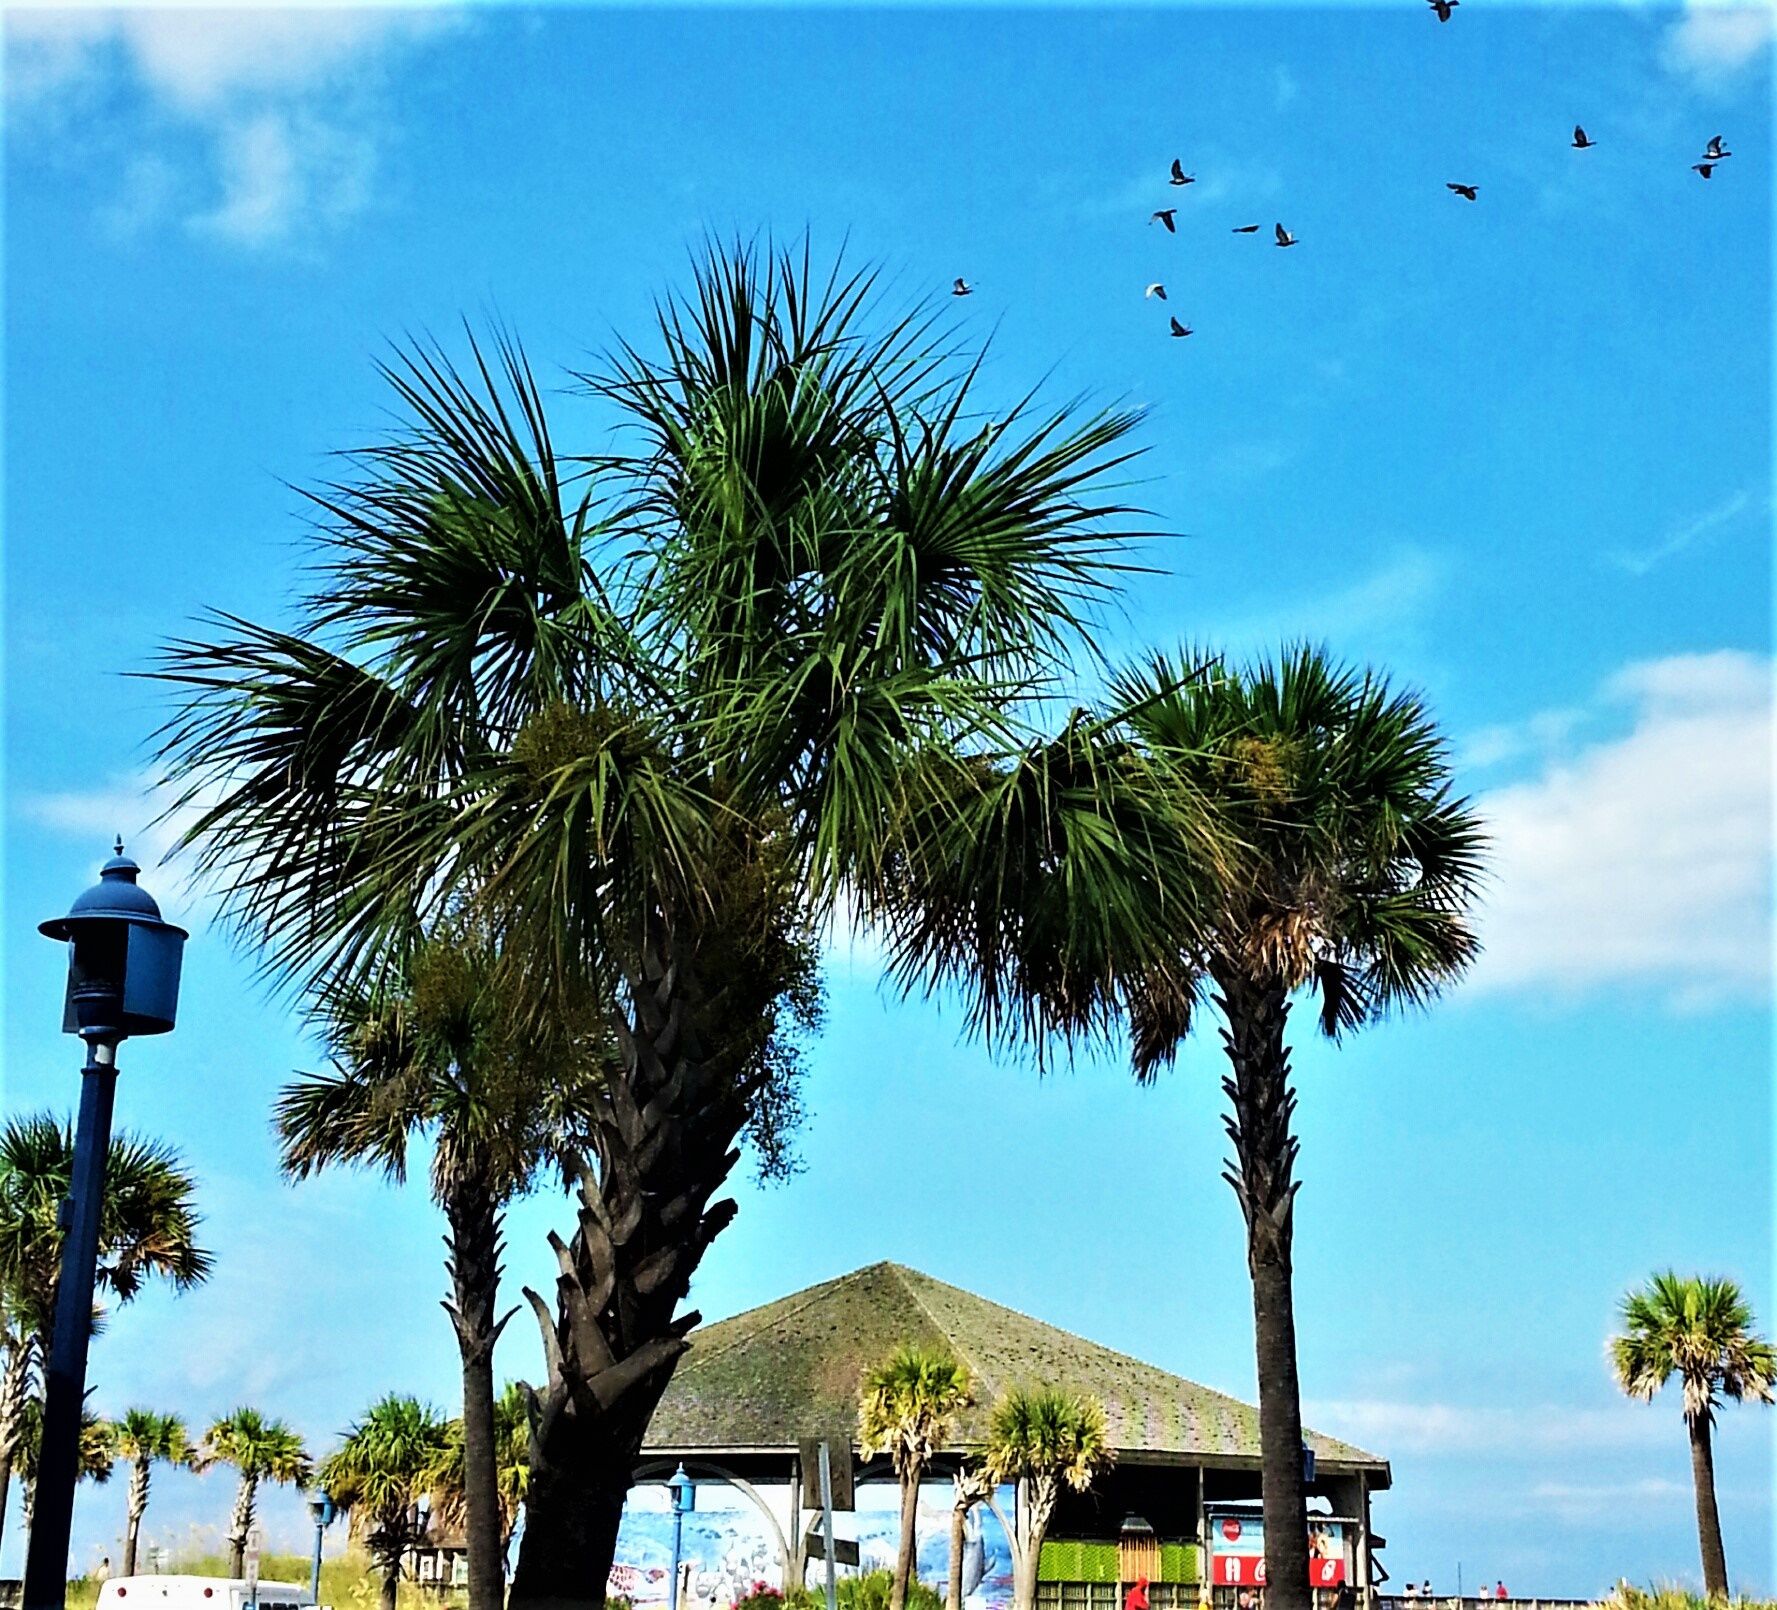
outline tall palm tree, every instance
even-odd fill
[[[1622,1332],[1609,1340],[1610,1363],[1618,1386],[1631,1397],[1649,1402],[1675,1373],[1680,1378],[1690,1449],[1705,1592],[1710,1598],[1728,1598],[1729,1584],[1715,1490],[1712,1441],[1715,1413],[1722,1399],[1777,1402],[1777,1349],[1756,1334],[1754,1315],[1736,1283],[1727,1279],[1684,1277],[1667,1270],[1624,1297],[1621,1306]]]
[[[456,372],[436,350],[407,353],[387,370],[408,425],[353,459],[349,480],[320,492],[322,569],[295,633],[222,618],[208,640],[171,644],[157,673],[184,691],[162,738],[165,770],[196,815],[185,841],[273,968],[310,982],[373,977],[406,935],[466,907],[527,959],[539,1013],[589,995],[609,1008],[619,1061],[591,1108],[574,1234],[558,1243],[554,1303],[527,1291],[544,1343],[546,1373],[533,1402],[530,1488],[513,1601],[599,1602],[641,1438],[698,1316],[681,1308],[703,1254],[737,1209],[719,1192],[748,1140],[770,1165],[796,1108],[797,1040],[819,1014],[814,937],[844,892],[867,918],[950,890],[938,849],[969,834],[980,910],[1005,909],[1037,874],[1093,897],[1074,933],[1030,923],[994,982],[1040,973],[1044,1020],[1097,1020],[1103,957],[1113,941],[1157,966],[1195,887],[1180,833],[1147,832],[1147,813],[1177,817],[1176,796],[1140,789],[1111,723],[1076,720],[1054,741],[1026,719],[1120,576],[1128,512],[1114,492],[1134,417],[1012,407],[980,429],[976,381],[923,312],[883,322],[871,274],[815,273],[808,254],[712,250],[689,297],[662,307],[653,357],[625,345],[587,384],[628,430],[614,451],[574,465],[556,453],[539,388],[514,342]],[[1007,930],[949,907],[933,923],[991,936]]]
[[[45,1112],[12,1117],[0,1131],[0,1303],[4,1308],[3,1352],[0,1356],[0,1521],[2,1525],[25,1405],[35,1400],[53,1326],[64,1233],[60,1225],[60,1207],[72,1187],[74,1128]],[[151,1278],[165,1280],[181,1293],[207,1279],[214,1259],[195,1241],[201,1219],[195,1209],[196,1184],[173,1148],[130,1132],[112,1138],[108,1154],[96,1276],[97,1290],[120,1305],[129,1303]]]
[[[414,1397],[390,1395],[379,1401],[348,1431],[340,1448],[321,1462],[320,1482],[345,1514],[382,1572],[381,1610],[395,1610],[403,1557],[428,1537],[430,1506],[448,1455],[448,1422]]]
[[[190,1465],[196,1456],[183,1422],[178,1416],[133,1407],[112,1423],[112,1446],[115,1456],[129,1463],[131,1472],[126,1509],[126,1526],[121,1575],[134,1576],[141,1523],[148,1503],[152,1466],[157,1460],[177,1467]]]
[[[1309,1610],[1310,1596],[1292,1257],[1298,1149],[1287,1028],[1293,1000],[1304,989],[1319,992],[1319,1029],[1334,1040],[1397,1007],[1424,1004],[1465,969],[1478,950],[1469,915],[1482,875],[1483,835],[1469,804],[1453,794],[1448,750],[1422,700],[1377,676],[1341,667],[1316,648],[1301,647],[1241,670],[1162,657],[1118,685],[1150,761],[1185,790],[1213,799],[1241,849],[1230,857],[1209,917],[1165,966],[1134,982],[1129,996],[1135,1070],[1146,1081],[1173,1060],[1206,993],[1219,1011],[1230,1072],[1222,1081],[1232,1109],[1224,1122],[1236,1153],[1226,1175],[1243,1209],[1254,1306],[1269,1610]]]
[[[890,1597],[890,1610],[903,1610],[916,1561],[918,1487],[935,1453],[948,1442],[957,1415],[972,1402],[969,1370],[948,1354],[904,1345],[863,1376],[860,1392],[859,1431],[862,1453],[867,1459],[887,1453],[900,1485],[900,1534]]]
[[[1003,1395],[992,1410],[983,1461],[987,1475],[996,1484],[1015,1483],[1016,1499],[1010,1542],[1014,1572],[1014,1610],[1034,1610],[1042,1543],[1064,1487],[1084,1493],[1113,1460],[1103,1408],[1096,1400],[1054,1388],[1013,1388]]]
[[[313,1462],[299,1434],[278,1419],[268,1419],[256,1408],[243,1405],[211,1424],[195,1451],[194,1468],[202,1471],[224,1464],[239,1472],[227,1536],[231,1577],[242,1576],[246,1545],[255,1518],[258,1489],[262,1481],[305,1488],[313,1475]]]
[[[336,1062],[332,1072],[306,1075],[284,1089],[276,1113],[286,1172],[298,1179],[341,1160],[378,1167],[398,1182],[405,1178],[410,1139],[432,1136],[431,1190],[447,1221],[448,1311],[456,1334],[462,1378],[463,1519],[468,1543],[470,1610],[499,1610],[504,1601],[504,1539],[492,1354],[505,1320],[497,1313],[505,1205],[530,1189],[540,1169],[574,1152],[580,1115],[596,1097],[611,1050],[602,1021],[559,1013],[535,1024],[508,999],[510,976],[483,938],[460,926],[449,937],[422,941],[402,958],[401,974],[326,995],[319,1013]]]
[[[946,1610],[962,1610],[964,1595],[964,1559],[969,1515],[972,1510],[992,1497],[996,1487],[984,1467],[965,1463],[955,1474],[950,1526],[948,1576]]]
[[[78,1450],[77,1480],[105,1484],[114,1471],[116,1453],[113,1426],[84,1405],[81,1416]],[[21,1514],[27,1534],[31,1530],[42,1440],[42,1404],[34,1398],[28,1402],[19,1430],[14,1457],[23,1484]]]

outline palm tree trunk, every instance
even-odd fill
[[[471,1157],[457,1175],[445,1206],[449,1225],[447,1265],[452,1282],[452,1300],[445,1305],[457,1333],[461,1363],[463,1396],[464,1474],[469,1610],[501,1610],[504,1600],[504,1554],[498,1484],[493,1353],[502,1324],[496,1317],[501,1239],[499,1206],[487,1187],[487,1169]]]
[[[255,1512],[257,1478],[243,1471],[238,1482],[228,1537],[230,1561],[230,1576],[237,1579],[243,1577],[245,1549]]]
[[[910,1581],[915,1565],[918,1491],[921,1471],[919,1465],[912,1465],[901,1476],[900,1530],[897,1557],[890,1593],[889,1610],[904,1610]]]
[[[1713,1599],[1727,1599],[1729,1591],[1725,1554],[1715,1491],[1711,1434],[1711,1417],[1706,1413],[1687,1417],[1705,1595]]]
[[[383,1561],[383,1576],[380,1591],[380,1610],[396,1610],[399,1582],[401,1570],[400,1556],[398,1553],[391,1556],[386,1556]]]
[[[121,1574],[126,1577],[134,1576],[137,1555],[139,1532],[149,1495],[150,1475],[150,1459],[139,1457],[133,1461],[126,1510],[127,1519]]]
[[[5,1351],[4,1373],[0,1375],[0,1538],[3,1534],[15,1454],[30,1393],[35,1340],[29,1333],[17,1337]]]
[[[1298,1188],[1292,1177],[1299,1144],[1290,1132],[1295,1104],[1285,1034],[1289,1006],[1286,988],[1276,979],[1253,979],[1230,968],[1215,974],[1226,1024],[1222,1037],[1234,1072],[1222,1082],[1234,1109],[1226,1124],[1236,1150],[1236,1166],[1227,1176],[1238,1195],[1247,1227],[1255,1321],[1267,1610],[1311,1610],[1300,1401],[1292,1291],[1293,1202]]]
[[[615,1023],[623,1070],[609,1080],[592,1137],[597,1166],[582,1171],[577,1227],[570,1243],[552,1236],[559,1269],[554,1313],[533,1290],[524,1292],[539,1320],[548,1372],[544,1388],[530,1394],[529,1480],[524,1531],[510,1599],[511,1610],[593,1610],[603,1604],[621,1513],[647,1426],[700,1314],[674,1314],[703,1255],[737,1210],[733,1200],[709,1202],[740,1156],[735,1144],[748,1112],[739,1081],[704,1064],[692,1013],[699,996],[684,957],[675,957],[670,921],[659,913],[651,923],[640,975],[629,981],[629,1017]]]
[[[963,1555],[966,1544],[967,1507],[960,1502],[953,1504],[951,1517],[946,1610],[961,1610],[963,1597],[962,1586],[964,1571]]]

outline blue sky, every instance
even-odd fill
[[[385,339],[497,310],[553,375],[642,324],[705,230],[802,232],[884,264],[906,299],[971,280],[959,327],[993,346],[986,384],[1007,396],[1029,384],[1147,408],[1143,496],[1169,531],[1109,636],[1124,649],[1188,638],[1250,649],[1306,633],[1425,688],[1495,831],[1498,872],[1478,975],[1435,1011],[1331,1049],[1302,1043],[1298,1317],[1308,1422],[1389,1455],[1397,1484],[1376,1509],[1392,1575],[1568,1594],[1697,1570],[1678,1405],[1630,1405],[1607,1382],[1602,1347],[1620,1291],[1664,1264],[1733,1274],[1773,1329],[1770,946],[1771,126],[1769,13],[1642,6],[1531,10],[1467,0],[1449,25],[1405,0],[1381,8],[1199,10],[11,12],[5,50],[5,1109],[73,1103],[76,1049],[56,1035],[61,956],[32,931],[86,883],[114,830],[156,854],[140,793],[157,695],[120,677],[206,606],[275,619],[298,585],[301,484],[378,427],[384,400],[370,362]],[[694,1299],[712,1317],[888,1256],[1229,1391],[1253,1395],[1250,1314],[1237,1209],[1224,1183],[1214,1043],[1144,1091],[1110,1058],[1046,1080],[960,1041],[956,1011],[882,994],[865,944],[835,952],[829,1029],[813,1052],[805,1172],[787,1188],[755,1189],[703,1268]],[[293,1190],[278,1183],[267,1105],[312,1050],[169,867],[149,880],[195,926],[179,1033],[126,1050],[119,1119],[177,1140],[200,1177],[217,1276],[192,1298],[144,1297],[94,1348],[100,1405],[146,1401],[202,1421],[244,1399],[293,1419],[319,1447],[390,1387],[453,1398],[436,1217],[421,1194],[346,1174]],[[1771,1412],[1725,1412],[1718,1461],[1730,1563],[1742,1583],[1774,1590]],[[148,1533],[219,1525],[229,1497],[223,1475],[160,1481]],[[548,1198],[513,1212],[510,1276],[547,1279]],[[122,1483],[82,1499],[79,1557],[121,1528]],[[500,1348],[504,1372],[535,1368],[535,1336],[517,1324]],[[1718,130],[1736,153],[1704,184],[1688,167]],[[1230,227],[1281,219],[1302,242],[1289,252]],[[298,1538],[299,1508],[268,1504],[273,1537]],[[1199,178],[1180,195],[1163,183],[1174,154]],[[1144,221],[1177,200],[1176,238]]]

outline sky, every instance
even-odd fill
[[[1534,9],[1467,0],[1444,26],[1417,0],[1334,8],[216,11],[10,10],[4,22],[4,1110],[72,1109],[78,1048],[58,1035],[63,955],[33,931],[72,900],[122,831],[171,917],[193,926],[178,1032],[124,1048],[117,1121],[175,1142],[197,1176],[215,1277],[191,1296],[144,1295],[94,1345],[95,1403],[179,1410],[197,1428],[242,1401],[290,1419],[319,1451],[389,1389],[451,1405],[457,1381],[435,1213],[422,1192],[351,1172],[283,1185],[267,1118],[277,1087],[318,1053],[176,864],[144,798],[163,696],[128,675],[208,608],[281,621],[299,585],[306,530],[298,492],[387,419],[374,363],[392,338],[508,320],[552,385],[646,322],[706,234],[797,238],[883,266],[894,306],[975,285],[943,310],[988,357],[985,388],[1143,408],[1139,494],[1161,531],[1104,639],[1115,654],[1193,641],[1249,653],[1304,635],[1425,691],[1495,842],[1481,963],[1437,1008],[1327,1048],[1295,1024],[1303,1158],[1295,1278],[1306,1422],[1389,1457],[1395,1482],[1374,1511],[1391,1577],[1566,1595],[1699,1573],[1679,1402],[1629,1403],[1608,1380],[1603,1349],[1622,1292],[1663,1266],[1734,1276],[1773,1332],[1771,845],[1772,225],[1771,12],[1633,5]],[[1111,1052],[1049,1076],[967,1041],[955,1004],[894,997],[864,940],[833,947],[827,1030],[811,1050],[802,1174],[782,1187],[738,1177],[742,1211],[700,1270],[692,1300],[712,1319],[881,1258],[895,1259],[1250,1401],[1255,1375],[1240,1215],[1222,1179],[1218,1047],[1208,1035],[1150,1090]],[[1721,1511],[1736,1584],[1773,1593],[1773,1411],[1726,1408],[1717,1445]],[[159,1477],[146,1533],[173,1544],[218,1534],[230,1495],[221,1473]],[[563,1202],[545,1195],[511,1213],[508,1281],[545,1282]],[[122,1481],[81,1494],[75,1560],[118,1553]],[[539,1345],[521,1315],[500,1343],[502,1374],[534,1373]],[[271,1542],[302,1543],[301,1502],[283,1493],[264,1506]],[[1735,153],[1705,182],[1689,166],[1718,131]],[[584,413],[560,399],[565,446],[597,445]],[[20,1568],[15,1507],[0,1574]],[[1176,236],[1146,221],[1176,202]],[[1175,154],[1198,182],[1165,184]]]

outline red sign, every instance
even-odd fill
[[[1236,1542],[1242,1534],[1242,1526],[1238,1519],[1230,1517],[1224,1519],[1221,1524],[1221,1531],[1223,1538],[1230,1542]]]
[[[1215,1584],[1245,1587],[1263,1587],[1266,1583],[1263,1524],[1255,1517],[1224,1516],[1217,1521],[1211,1540],[1210,1580]],[[1343,1524],[1310,1517],[1308,1578],[1311,1588],[1335,1588],[1347,1581]]]

